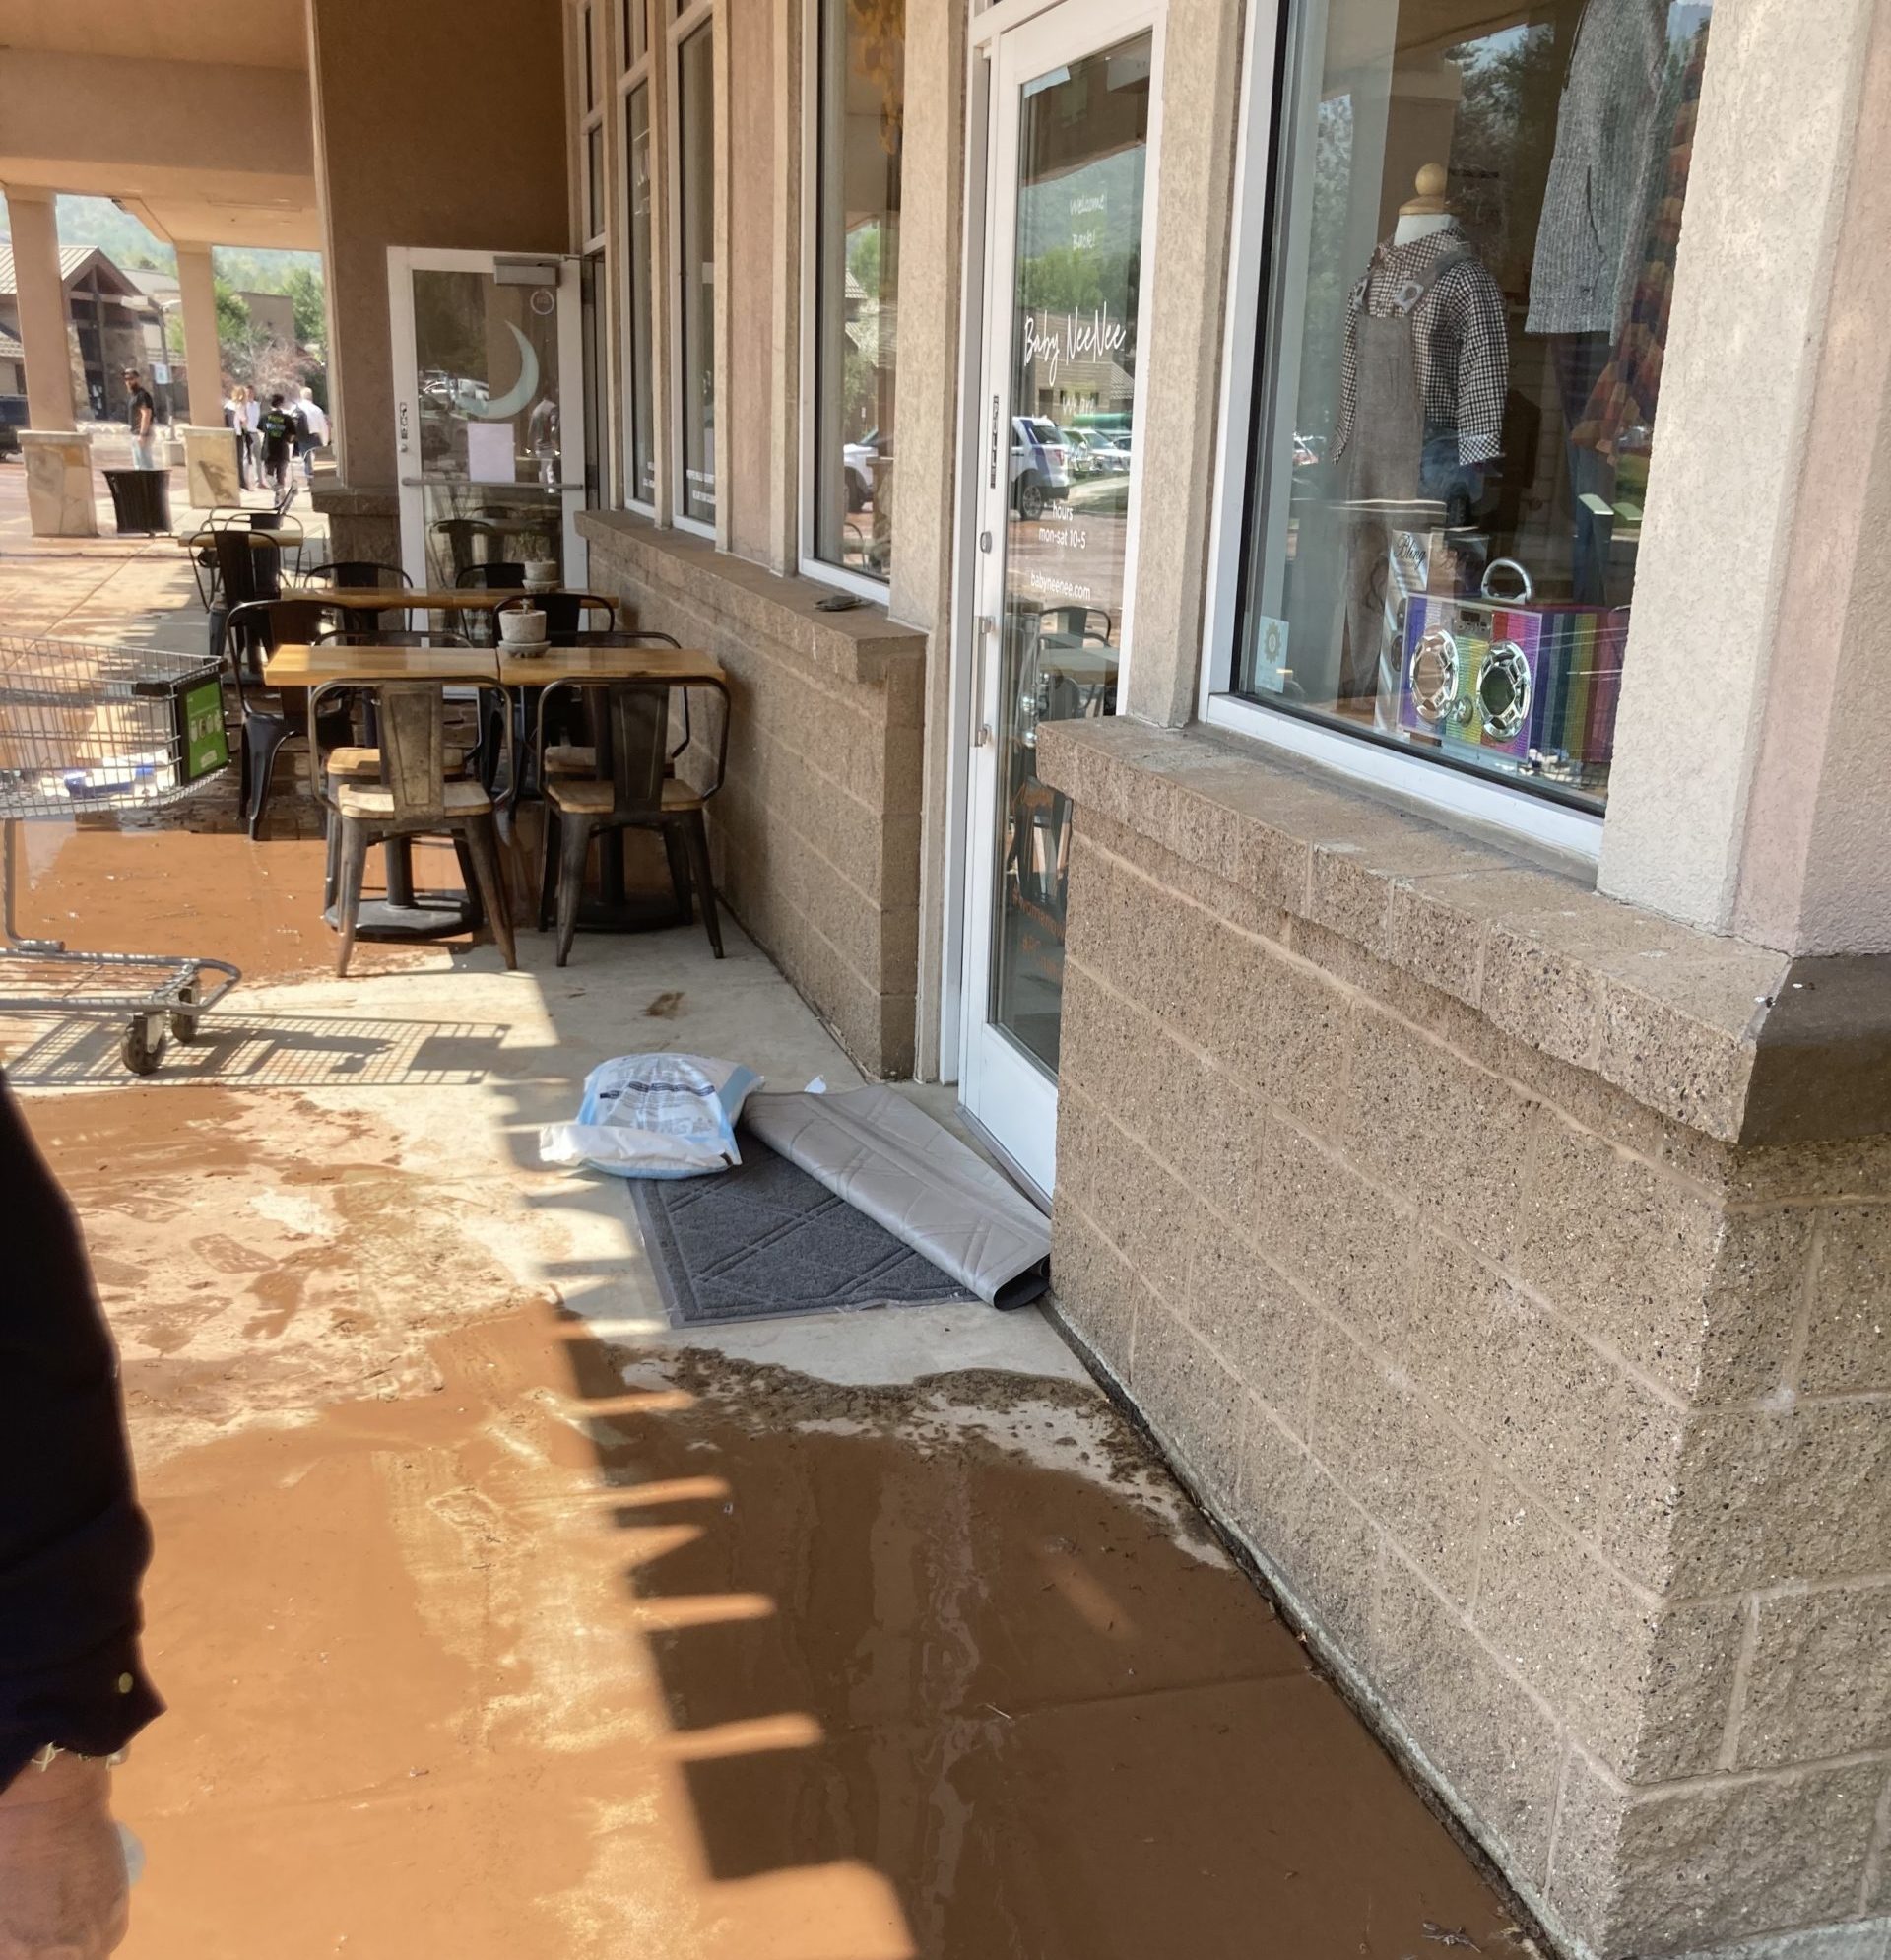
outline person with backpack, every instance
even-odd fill
[[[271,395],[268,409],[261,416],[259,425],[265,480],[280,499],[290,489],[290,467],[296,421],[286,408],[283,394],[278,392]]]

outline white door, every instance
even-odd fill
[[[581,291],[579,262],[571,258],[412,248],[389,248],[390,314],[404,566],[418,586],[452,587],[466,567],[482,562],[556,558],[566,586],[582,587],[587,559],[574,518],[584,504]]]
[[[1142,278],[1153,207],[1161,22],[1156,0],[1071,0],[1001,37],[994,59],[983,378],[979,397],[967,854],[959,1096],[967,1112],[1043,1194],[1054,1187],[1057,1085],[1071,807],[1035,775],[1035,732],[1043,721],[1114,713],[1132,647]]]

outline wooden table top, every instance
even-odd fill
[[[652,680],[686,686],[726,686],[726,677],[720,665],[706,652],[658,646],[616,648],[548,646],[543,653],[524,657],[489,648],[414,648],[283,643],[264,662],[264,681],[271,686],[310,687],[338,684],[416,680],[544,686],[559,683],[604,684],[614,681]]]
[[[677,685],[726,687],[726,673],[708,652],[660,646],[622,647],[570,647],[552,642],[542,653],[521,656],[510,652],[502,645],[496,649],[500,682],[510,686],[545,686],[560,683],[600,683],[645,680],[662,681]]]
[[[266,658],[263,672],[266,685],[273,686],[308,687],[347,683],[367,684],[408,680],[492,684],[498,680],[496,659],[489,648],[420,648],[358,646],[336,643],[307,644],[284,643]]]

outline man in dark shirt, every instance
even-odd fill
[[[297,424],[286,409],[283,395],[279,392],[271,395],[269,406],[262,416],[259,427],[262,443],[265,474],[270,486],[280,496],[288,490],[293,439]]]
[[[0,1214],[5,1216],[6,1259],[0,1266],[0,1956],[51,1954],[86,1960],[110,1953],[124,1936],[127,1912],[125,1860],[109,1810],[109,1761],[163,1709],[140,1661],[140,1582],[151,1552],[150,1531],[136,1501],[113,1344],[95,1294],[76,1218],[30,1137],[11,1091],[0,1077]]]
[[[138,370],[128,367],[124,375],[128,393],[127,421],[130,432],[133,468],[148,469],[157,468],[155,434],[155,404],[153,396],[143,385]]]

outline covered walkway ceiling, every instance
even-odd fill
[[[303,0],[0,0],[0,186],[111,197],[160,236],[178,242],[319,250],[322,242],[317,205]]]

